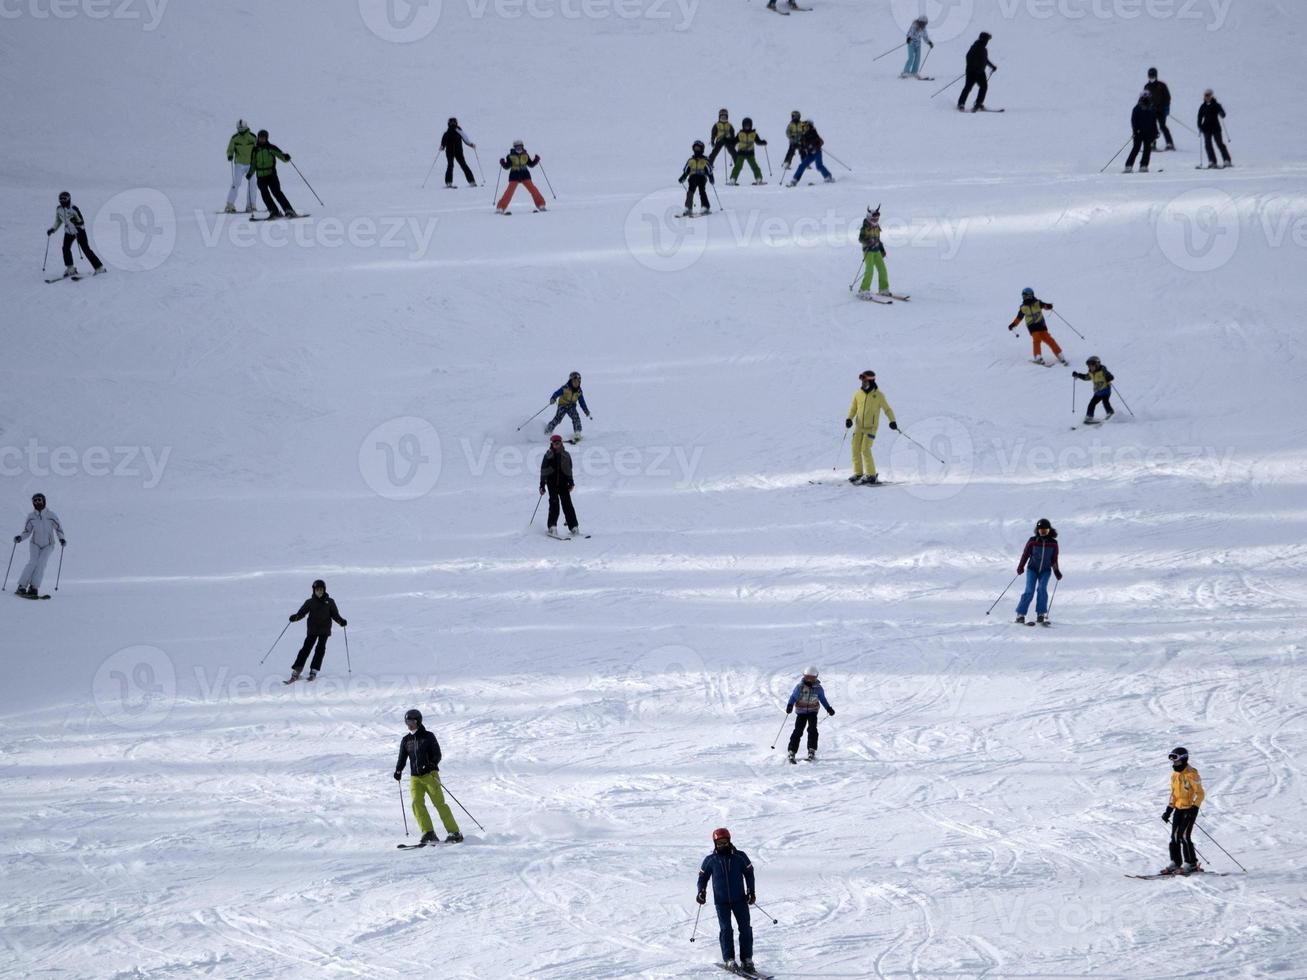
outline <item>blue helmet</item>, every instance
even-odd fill
[[[1022,296],[1033,296],[1034,292],[1033,288],[1028,286],[1022,289]]]

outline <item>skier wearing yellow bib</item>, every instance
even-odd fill
[[[849,477],[849,482],[855,485],[871,485],[879,482],[872,449],[882,410],[888,419],[890,429],[897,430],[898,426],[892,409],[877,385],[875,371],[865,370],[859,376],[861,387],[854,394],[846,420],[846,429],[853,429],[852,442],[853,475]]]
[[[754,130],[752,118],[746,117],[742,121],[741,128],[736,137],[734,165],[727,183],[732,186],[737,185],[739,175],[745,163],[748,163],[754,175],[754,185],[765,184],[756,159],[756,146],[766,146],[767,142]]]
[[[859,242],[863,249],[865,269],[858,294],[859,298],[867,299],[871,294],[871,285],[874,272],[878,272],[879,282],[878,295],[883,296],[891,296],[886,265],[884,260],[887,253],[881,237],[880,214],[879,205],[874,209],[869,209],[859,233]]]

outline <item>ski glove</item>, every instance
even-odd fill
[[[1059,582],[1063,577],[1062,573],[1060,571],[1054,570],[1055,577]]]
[[[1163,822],[1169,823],[1173,810],[1172,806],[1168,806],[1162,814],[1162,818]]]
[[[703,891],[699,891],[696,896],[696,900],[697,904],[702,905],[706,904],[706,893]]]
[[[286,163],[291,161],[291,156],[290,154],[286,154],[285,159]]]
[[[289,618],[289,622],[293,622],[292,623],[296,621],[296,616],[292,614]]]
[[[343,627],[341,628],[346,628],[348,624],[347,625],[347,621],[342,618],[340,625]]]
[[[14,540],[14,543],[20,543],[22,539],[22,535],[16,535],[13,540]]]
[[[793,704],[787,704],[786,709],[787,716],[793,712]]]
[[[395,780],[399,782],[402,778],[402,772],[397,770],[393,774]]]
[[[749,891],[746,896],[747,901],[749,905],[755,904],[756,900],[756,896],[753,891]]]
[[[545,485],[541,485],[539,488],[539,493],[540,495],[544,495],[546,491]]]
[[[852,428],[853,424],[853,420],[850,418],[846,418],[845,423],[847,429]]]
[[[61,539],[58,540],[61,546],[61,547],[65,547],[67,542],[66,543],[66,539]]]
[[[835,712],[833,708],[827,708],[828,715],[830,716],[834,716]]]
[[[48,237],[53,235],[53,234],[56,229],[54,228],[49,228],[47,231],[47,235]]]
[[[898,424],[894,421],[889,421],[889,428],[892,430],[898,431]]]

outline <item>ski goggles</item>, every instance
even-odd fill
[[[1185,754],[1175,753],[1170,753],[1168,756],[1168,760],[1172,762],[1176,762],[1184,760],[1187,761],[1189,755]]]

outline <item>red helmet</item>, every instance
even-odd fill
[[[731,838],[730,831],[726,828],[716,828],[712,834],[712,840],[714,844],[723,840],[730,842]]]

